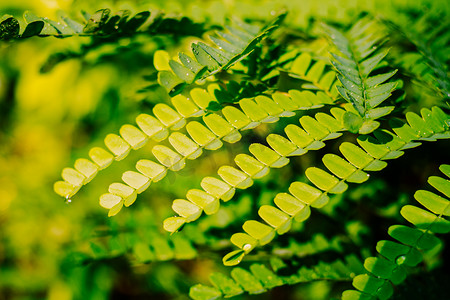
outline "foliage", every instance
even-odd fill
[[[450,9],[445,1],[420,1],[406,4],[400,1],[368,1],[362,8],[347,1],[305,1],[256,2],[240,1],[194,3],[167,1],[154,3],[94,4],[79,2],[61,11],[46,10],[43,18],[10,5],[0,22],[1,64],[0,85],[1,170],[0,185],[0,224],[6,229],[0,236],[0,300],[17,298],[82,299],[160,297],[206,299],[225,297],[285,297],[295,299],[407,299],[408,291],[420,285],[425,296],[438,278],[446,278],[450,188],[448,159],[450,131],[449,24],[445,21]],[[430,291],[448,297],[443,287]],[[426,178],[435,191],[426,191]],[[50,191],[50,184],[63,201]]]

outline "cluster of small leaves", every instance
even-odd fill
[[[449,31],[450,25],[448,21],[441,21],[446,18],[439,14],[436,15],[431,12],[411,13],[418,16],[412,20],[409,14],[399,14],[399,20],[383,20],[393,33],[402,33],[401,39],[406,37],[407,44],[410,48],[402,47],[397,51],[402,51],[401,55],[395,55],[396,62],[400,67],[404,68],[405,74],[410,75],[412,80],[418,82],[436,92],[445,99],[450,98],[450,81],[448,64],[450,60],[450,35]],[[410,51],[411,47],[419,51]]]
[[[199,41],[191,45],[193,57],[181,52],[173,59],[166,51],[156,51],[153,64],[158,71],[158,82],[171,96],[172,106],[160,102],[153,107],[153,115],[141,114],[136,119],[137,126],[127,124],[120,127],[120,135],[110,133],[104,140],[106,148],[94,147],[89,153],[90,159],[77,159],[74,168],[65,168],[62,173],[63,181],[55,182],[55,191],[66,198],[70,197],[115,160],[122,160],[133,150],[141,148],[151,139],[156,142],[151,151],[157,162],[143,158],[136,163],[136,171],[125,171],[122,177],[123,183],[112,183],[100,199],[100,205],[109,210],[108,216],[116,215],[124,206],[129,206],[154,182],[162,180],[170,170],[176,172],[185,167],[186,161],[198,159],[205,150],[218,150],[224,142],[233,143],[240,141],[242,131],[253,129],[262,124],[277,123],[281,117],[290,117],[302,109],[307,114],[299,119],[300,126],[291,123],[283,128],[286,135],[271,133],[266,138],[267,146],[261,143],[251,143],[248,148],[251,155],[242,152],[234,157],[237,167],[225,165],[218,168],[218,178],[207,176],[200,181],[201,189],[188,189],[185,199],[175,199],[171,205],[177,215],[165,219],[163,227],[172,234],[178,231],[186,224],[197,220],[203,214],[212,215],[219,212],[221,201],[231,201],[237,189],[244,190],[252,186],[254,181],[266,176],[271,169],[280,168],[290,163],[290,159],[324,147],[326,141],[339,138],[347,131],[356,134],[356,143],[343,138],[337,142],[341,156],[328,153],[321,158],[325,168],[310,167],[304,172],[310,183],[295,181],[289,185],[289,193],[278,193],[274,198],[274,205],[262,205],[257,212],[263,221],[245,220],[242,232],[234,234],[229,241],[240,249],[227,253],[223,260],[226,266],[236,266],[256,247],[268,244],[277,236],[289,232],[295,222],[304,222],[311,217],[311,208],[321,209],[329,202],[331,194],[341,194],[347,191],[350,183],[362,184],[368,180],[370,171],[380,171],[387,166],[387,160],[397,159],[408,149],[420,146],[421,142],[450,138],[450,116],[439,107],[423,108],[420,115],[412,112],[396,114],[405,121],[388,116],[385,129],[380,129],[379,119],[393,113],[394,105],[381,106],[403,82],[391,79],[397,71],[389,69],[385,57],[389,51],[382,48],[385,40],[384,27],[378,21],[368,18],[361,19],[344,33],[328,25],[322,25],[333,44],[331,64],[307,52],[300,52],[290,49],[268,66],[260,67],[264,71],[256,77],[251,65],[261,61],[250,55],[260,55],[264,50],[262,40],[279,27],[286,14],[282,13],[263,27],[234,20],[227,30],[210,37],[216,48]],[[378,252],[386,258],[368,258],[364,266],[371,273],[354,277],[353,284],[359,291],[344,292],[344,299],[387,299],[393,294],[390,282],[397,284],[405,279],[403,265],[416,266],[419,262],[417,248],[427,249],[438,244],[428,232],[447,233],[450,229],[443,215],[448,216],[448,200],[431,193],[419,193],[415,196],[430,212],[409,205],[402,209],[401,214],[420,229],[411,229],[404,226],[391,227],[389,234],[401,243],[382,241],[377,246]],[[195,299],[214,299],[221,296],[231,297],[245,292],[260,293],[280,285],[319,280],[348,280],[365,271],[360,264],[353,271],[351,262],[346,265],[341,261],[322,263],[309,270],[296,264],[294,273],[287,277],[278,272],[286,265],[273,253],[271,270],[262,264],[251,264],[250,271],[234,267],[230,277],[215,272],[210,277],[214,288],[201,285],[193,286],[189,295]],[[120,23],[123,18],[102,9],[93,16],[87,16],[84,26],[64,19],[70,29],[51,23],[56,36],[79,34],[87,35],[122,34],[121,24],[138,24],[145,15]],[[170,252],[177,259],[177,245],[168,244],[166,240],[153,235],[156,242],[141,242],[131,237],[129,247],[104,249],[92,245],[99,258],[111,252],[122,253],[131,250],[140,261],[165,260]],[[429,51],[428,45],[417,44],[439,79],[439,89],[445,91],[446,66]],[[24,37],[15,31],[15,19],[6,17],[0,28],[3,40]],[[434,178],[432,185],[448,197],[448,180]],[[302,82],[294,88],[282,89],[285,76]],[[331,105],[330,113],[320,112],[311,117],[311,110]],[[234,80],[229,74],[242,76],[241,81]],[[237,64],[236,73],[226,71]],[[169,145],[160,145],[166,139]],[[341,104],[342,98],[349,103]]]
[[[84,255],[83,260],[79,262],[84,264],[102,259],[131,254],[130,260],[136,264],[148,263],[153,261],[184,260],[194,259],[198,255],[197,251],[193,246],[190,240],[181,236],[175,236],[168,238],[161,235],[156,231],[146,234],[145,239],[133,233],[121,234],[117,234],[108,237],[106,244],[102,241],[90,241],[90,254]]]
[[[373,20],[362,19],[353,25],[346,36],[334,28],[326,25],[324,27],[329,37],[339,52],[332,52],[333,59],[332,61],[333,65],[339,73],[337,77],[342,85],[337,87],[340,93],[344,99],[353,105],[355,112],[347,112],[344,117],[344,125],[352,132],[364,134],[370,133],[379,127],[380,123],[374,120],[387,115],[395,108],[391,106],[377,107],[389,97],[397,86],[397,82],[385,82],[397,72],[395,70],[385,73],[369,76],[381,66],[383,66],[382,61],[387,54],[388,50],[377,51],[381,42],[384,38],[384,35],[379,33],[379,25]]]
[[[364,268],[357,257],[353,255],[349,255],[343,260],[338,260],[331,262],[318,262],[315,266],[309,267],[303,266],[293,261],[287,262],[275,257],[270,262],[270,269],[266,266],[262,264],[252,264],[248,270],[239,267],[235,267],[230,271],[231,278],[221,273],[212,273],[209,278],[214,287],[207,286],[199,284],[191,287],[189,295],[196,300],[201,300],[216,299],[220,297],[230,297],[239,295],[245,292],[251,294],[259,294],[279,286],[296,284],[304,282],[309,282],[318,280],[337,281],[350,281],[354,274],[360,273]]]
[[[379,241],[376,248],[381,257],[370,257],[365,260],[364,267],[369,273],[356,276],[353,280],[353,285],[358,291],[350,290],[343,293],[342,299],[346,300],[367,299],[389,299],[393,293],[392,284],[398,285],[406,279],[407,273],[405,267],[416,267],[423,259],[422,251],[428,251],[440,245],[441,241],[431,233],[444,234],[450,232],[450,223],[446,217],[450,216],[450,180],[436,176],[432,176],[427,181],[442,194],[441,195],[425,190],[418,190],[413,197],[428,210],[411,205],[404,206],[400,212],[404,218],[417,228],[413,228],[403,225],[392,225],[388,230],[389,235],[397,242],[386,240]],[[440,170],[450,179],[450,165],[441,165]]]
[[[224,70],[226,70],[247,56],[264,38],[270,34],[277,28],[287,14],[282,13],[265,26],[261,28],[255,25],[251,25],[235,19],[231,25],[226,27],[228,32],[217,31],[217,36],[212,35],[209,37],[217,47],[212,47],[203,42],[193,43],[191,46],[194,58],[184,53],[180,52],[178,56],[179,61],[171,60],[168,54],[162,54],[155,66],[158,70],[158,81],[160,85],[166,88],[170,96],[173,96],[180,93],[186,84],[191,84],[200,79],[203,79]]]
[[[321,208],[329,202],[329,194],[340,194],[346,191],[348,187],[347,182],[361,184],[369,179],[369,174],[364,171],[380,171],[387,166],[386,160],[396,159],[404,154],[403,150],[416,147],[421,144],[415,141],[434,141],[438,139],[450,139],[450,117],[436,106],[432,110],[422,109],[422,117],[412,112],[405,114],[409,125],[397,119],[391,119],[390,124],[394,133],[386,130],[378,130],[374,132],[375,138],[363,134],[356,139],[360,147],[348,142],[344,142],[338,147],[345,158],[332,154],[327,154],[321,159],[329,172],[316,167],[311,167],[305,170],[306,176],[314,186],[298,181],[291,183],[288,193],[280,193],[276,195],[274,202],[276,206],[266,205],[261,207],[258,213],[265,223],[253,220],[246,221],[243,226],[245,233],[236,233],[231,238],[231,242],[240,249],[229,253],[223,259],[225,265],[235,265],[240,263],[243,258],[257,246],[262,246],[271,242],[275,236],[283,234],[290,230],[293,221],[304,222],[310,217],[311,208]]]
[[[137,30],[140,26],[146,22],[150,15],[150,11],[143,11],[130,18],[130,11],[124,10],[112,16],[110,9],[102,9],[91,15],[83,11],[84,22],[79,22],[62,15],[59,22],[51,20],[47,18],[41,18],[36,16],[30,12],[25,12],[23,17],[24,21],[17,19],[13,16],[5,15],[0,25],[0,39],[5,40],[27,38],[35,35],[42,36],[66,37],[74,35],[100,35],[123,34],[128,34]]]
[[[70,18],[61,12],[58,21],[50,20],[52,19],[38,17],[28,11],[24,13],[22,20],[9,15],[4,15],[0,24],[0,40],[22,39],[34,36],[41,36],[68,37],[76,35],[81,36],[112,37],[129,36],[137,33],[158,34],[165,34],[169,33],[185,35],[195,33],[194,35],[199,35],[204,30],[202,24],[197,24],[187,17],[175,18],[167,17],[162,13],[158,13],[150,19],[151,11],[142,11],[137,13],[132,16],[131,10],[123,10],[113,13],[107,8],[101,9],[92,14],[82,11],[82,20],[77,20]]]

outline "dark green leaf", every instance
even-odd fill
[[[45,25],[43,21],[33,21],[35,22],[28,23],[24,31],[21,36],[23,38],[30,37],[36,35],[38,35],[42,30],[44,26]]]
[[[12,39],[18,37],[20,30],[20,26],[18,20],[13,17],[7,17],[7,18],[0,22],[0,40],[5,40]]]

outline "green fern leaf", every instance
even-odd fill
[[[363,182],[366,176],[363,171],[378,171],[384,168],[387,164],[383,158],[392,159],[388,152],[392,152],[396,152],[400,149],[408,148],[412,140],[435,140],[430,138],[439,135],[439,138],[449,139],[449,127],[447,124],[448,117],[443,116],[439,122],[437,117],[435,117],[433,122],[438,122],[446,128],[441,132],[434,132],[428,131],[425,135],[420,135],[413,130],[411,126],[417,118],[410,116],[410,125],[402,124],[402,135],[398,135],[397,143],[391,143],[388,147],[390,151],[380,151],[379,145],[382,141],[375,141],[374,145],[369,146],[369,139],[365,139],[359,138],[358,142],[362,143],[368,150],[368,152],[352,143],[346,142],[342,143],[339,149],[347,161],[356,168],[347,167],[347,172],[340,173],[339,180],[332,175],[324,171],[314,167],[310,167],[305,172],[308,178],[317,188],[302,182],[294,182],[290,185],[289,190],[290,194],[299,200],[302,204],[298,206],[298,210],[293,209],[292,205],[295,205],[295,201],[290,201],[291,205],[285,212],[292,217],[288,212],[294,212],[301,213],[306,207],[310,207],[320,208],[327,204],[329,199],[328,193],[342,193],[346,188],[345,179],[355,176],[351,181],[356,182]],[[272,230],[267,227],[261,232],[243,230],[250,236],[258,241],[258,245],[263,245],[268,243],[277,234],[286,232],[283,230],[278,231],[278,225],[287,224],[290,220],[284,220],[284,222],[271,224]],[[412,211],[407,209],[406,214],[414,224],[418,224],[422,227],[429,226],[435,222],[435,218],[433,214],[425,214],[421,211]],[[336,172],[336,164],[344,165],[341,160],[328,155],[324,157],[324,165],[333,167],[329,170],[333,173]],[[448,232],[449,229],[447,220],[439,220],[433,229],[438,232]],[[384,265],[384,262],[377,263],[371,261],[371,267],[375,268],[376,272],[386,272],[392,266]],[[227,256],[224,259],[224,265],[233,265],[238,263],[243,259],[243,255],[248,254],[250,251],[241,252],[239,260],[226,260]],[[388,278],[397,282],[404,280],[403,271],[399,270],[399,273]],[[252,221],[252,226],[263,228],[264,224],[257,221]],[[436,107],[434,109],[436,116],[440,116],[442,111]],[[348,174],[351,169],[353,173],[344,178],[343,174]],[[307,218],[301,217],[300,220],[304,222]],[[286,196],[278,196],[275,199],[282,197],[286,200]],[[248,250],[254,250],[253,244]],[[403,132],[413,133],[406,135]],[[427,122],[423,117],[422,122]],[[279,201],[274,204],[284,203]],[[308,211],[305,216],[310,216]],[[240,243],[241,249],[243,250],[242,244]],[[250,224],[248,220],[245,224]],[[434,243],[431,239],[430,243]]]
[[[383,37],[377,31],[377,26],[375,22],[362,19],[354,25],[349,31],[346,36],[339,31],[331,27],[324,25],[325,30],[339,52],[337,53],[332,53],[333,58],[332,63],[339,73],[337,76],[342,85],[336,87],[344,99],[351,103],[356,111],[355,113],[347,112],[344,121],[346,128],[355,133],[366,134],[374,131],[380,124],[374,120],[390,113],[394,107],[389,107],[377,108],[380,104],[388,98],[396,88],[397,82],[384,82],[396,73],[396,71],[370,77],[371,72],[376,68],[387,54],[388,50],[376,51],[377,47]]]
[[[418,190],[414,196],[427,210],[411,205],[404,206],[401,210],[403,217],[421,230],[400,225],[391,226],[388,231],[390,236],[397,240],[400,243],[389,241],[380,241],[377,245],[377,250],[384,258],[369,257],[365,261],[364,266],[369,273],[356,276],[353,281],[353,285],[358,291],[344,291],[342,299],[360,299],[362,295],[373,296],[382,299],[389,299],[393,294],[390,282],[397,285],[404,281],[406,277],[404,266],[416,267],[423,259],[420,250],[425,250],[430,249],[439,244],[439,240],[428,232],[443,233],[448,233],[450,230],[450,222],[443,217],[449,215],[450,204],[450,200],[428,191]],[[450,181],[436,176],[429,177],[429,183],[436,187],[438,191],[445,193],[450,187]],[[439,169],[444,170],[449,165],[442,165]]]
[[[174,96],[180,93],[185,83],[190,84],[198,79],[207,77],[227,69],[247,56],[261,40],[270,34],[284,18],[286,14],[282,13],[264,27],[255,32],[256,27],[238,21],[232,26],[227,26],[228,33],[217,33],[222,38],[212,37],[211,38],[218,48],[212,47],[202,42],[194,43],[191,46],[194,58],[188,56],[184,54],[179,54],[182,65],[172,60],[168,61],[171,71],[159,69],[158,77],[158,81],[162,86],[166,88],[170,96]]]

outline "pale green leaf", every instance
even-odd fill
[[[167,169],[161,165],[152,161],[148,160],[139,160],[136,164],[136,168],[139,172],[148,177],[154,182],[156,182],[164,178],[167,173]]]
[[[171,217],[164,220],[163,227],[166,231],[173,233],[179,230],[186,222],[186,218],[182,217]]]
[[[189,134],[195,142],[206,149],[211,150],[215,150],[221,147],[224,144],[212,132],[199,122],[195,121],[191,121],[185,126]]]
[[[239,248],[243,250],[247,253],[251,251],[253,248],[257,246],[258,242],[256,239],[245,233],[234,233],[230,239],[231,242]]]
[[[305,183],[301,182],[293,182],[289,188],[289,192],[298,199],[303,202],[313,207],[318,208],[322,207],[328,203],[329,198],[319,190]]]
[[[229,124],[230,124],[237,129],[240,130],[250,129],[255,127],[259,124],[257,122],[253,122],[240,110],[234,107],[230,106],[227,106],[221,110],[224,116],[227,120]]]
[[[112,163],[114,159],[113,155],[102,148],[98,147],[95,147],[90,149],[89,153],[89,157],[91,158],[93,162],[99,166],[99,169],[103,169],[107,167]]]
[[[126,142],[119,136],[115,134],[109,134],[105,137],[104,142],[106,146],[115,156],[115,160],[119,161],[123,159],[129,154],[130,150],[130,145]]]
[[[230,166],[223,166],[219,168],[218,173],[219,175],[222,179],[233,187],[244,189],[245,189],[253,185],[253,180],[246,174]]]
[[[273,99],[278,105],[282,107],[285,112],[284,113],[285,116],[292,116],[296,114],[293,111],[297,109],[299,107],[294,103],[296,102],[292,101],[290,97],[283,93],[277,92],[272,95]]]
[[[302,126],[314,139],[319,140],[320,140],[328,136],[329,132],[328,129],[311,117],[307,116],[305,116],[299,119]]]
[[[197,105],[191,100],[180,94],[171,98],[172,103],[175,108],[179,114],[180,113],[184,118],[199,116],[205,113],[204,112],[204,111],[199,109]]]
[[[188,200],[199,206],[204,210],[207,215],[209,215],[213,214],[217,212],[220,206],[220,203],[218,199],[201,190],[197,189],[192,189],[187,192],[186,196]]]
[[[210,95],[206,90],[199,88],[195,88],[190,91],[190,95],[194,103],[202,109],[206,109],[209,107],[210,103],[217,103],[217,100]]]
[[[109,193],[107,193],[102,195],[101,195],[99,200],[100,206],[101,206],[107,209],[111,209],[112,208],[121,202],[122,202],[122,198],[120,196]]]
[[[340,157],[334,154],[325,154],[322,160],[324,164],[333,174],[342,179],[346,179],[348,177],[356,171],[356,168]]]
[[[262,163],[251,156],[244,154],[238,154],[234,159],[237,165],[246,173],[251,177],[256,179],[265,176],[269,171],[269,169],[263,164]]]
[[[357,141],[360,146],[368,153],[373,157],[377,159],[379,159],[383,157],[388,153],[390,152],[389,148],[388,148],[384,145],[379,143],[377,140],[370,136],[358,136]]]
[[[276,229],[278,234],[283,234],[290,230],[292,219],[287,214],[276,208],[272,206],[266,205],[262,205],[258,211],[258,213],[263,220],[270,225]]]
[[[245,255],[245,251],[243,250],[236,250],[232,252],[231,252],[224,256],[222,261],[225,266],[234,266],[240,263],[244,257]]]
[[[257,96],[256,98],[255,96],[255,101],[259,107],[260,107],[265,111],[266,111],[269,116],[284,116],[284,110],[270,98],[265,96]]]
[[[124,205],[128,207],[129,206],[135,202],[137,195],[136,190],[129,186],[121,183],[111,183],[108,189],[109,193],[116,195],[120,197],[124,200]]]
[[[213,177],[206,177],[202,179],[201,184],[202,188],[211,195],[224,201],[229,201],[233,196],[235,192],[235,189],[228,184],[223,181]]]
[[[138,149],[144,146],[148,139],[147,136],[134,126],[128,124],[124,124],[120,129],[120,134],[125,141],[129,144],[130,144],[133,149]]]
[[[154,106],[153,111],[154,114],[164,126],[168,127],[173,130],[176,130],[182,128],[186,124],[186,120],[180,116],[178,112],[177,112],[167,105],[162,103],[159,103]]]
[[[83,174],[72,168],[64,168],[61,175],[64,180],[70,184],[74,186],[80,186],[84,184],[86,179],[86,178]]]
[[[242,137],[238,130],[234,129],[227,121],[217,114],[213,113],[213,114],[204,115],[203,119],[205,123],[212,132],[217,136],[227,142],[232,143],[239,141]]]
[[[286,165],[289,161],[290,160],[286,158],[281,156],[271,149],[263,145],[258,143],[255,143],[250,145],[249,150],[259,161],[268,166],[272,168],[279,168]]]
[[[279,154],[286,157],[289,156],[302,155],[306,153],[307,151],[303,149],[298,147],[294,144],[285,138],[279,135],[275,134],[269,134],[266,139],[269,145]]]
[[[81,186],[75,186],[65,181],[58,181],[54,183],[54,191],[59,195],[68,199],[74,195],[79,190]]]
[[[202,154],[202,150],[199,146],[198,144],[197,144],[185,135],[181,133],[177,132],[173,132],[169,137],[169,141],[173,148],[180,154],[188,159],[195,159],[201,155]]]
[[[94,178],[97,173],[99,169],[99,167],[95,164],[87,159],[81,158],[76,160],[74,165],[75,169],[86,177],[84,181],[84,185],[85,184],[89,182]]]
[[[253,100],[249,99],[243,99],[239,101],[239,104],[243,112],[254,122],[274,122],[278,120],[278,118],[276,117],[269,116],[267,112],[255,102]]]
[[[122,180],[128,185],[135,189],[137,193],[141,193],[148,188],[150,184],[150,180],[148,177],[136,172],[132,171],[125,171],[122,176]]]
[[[337,178],[323,170],[315,167],[309,167],[305,172],[306,175],[311,182],[318,187],[323,190],[330,193],[343,193],[347,189],[347,185],[343,182],[340,182]]]
[[[343,142],[339,148],[341,152],[348,161],[356,167],[360,169],[365,168],[369,163],[373,161],[373,158],[367,154],[367,153],[357,146],[353,144],[348,142]]]
[[[159,120],[154,117],[147,114],[141,114],[136,118],[136,122],[140,129],[148,136],[154,140],[158,142],[163,140],[167,138],[168,134],[168,130],[167,129]]]
[[[251,220],[249,220],[244,223],[243,227],[244,231],[257,240],[258,240],[259,244],[262,245],[268,244],[275,236],[275,230],[272,228],[268,226],[257,221]]]
[[[285,132],[289,139],[296,145],[300,148],[306,148],[306,147],[311,145],[314,141],[313,137],[306,132],[301,128],[295,125],[291,124],[290,124],[285,127]]]
[[[202,213],[202,209],[198,206],[191,202],[183,199],[177,199],[173,201],[172,205],[172,209],[181,216],[185,218],[187,223],[194,221],[199,218]]]
[[[287,193],[278,193],[274,199],[274,203],[283,211],[288,214],[292,216],[296,216],[299,213],[306,207],[305,203],[302,202],[298,200],[298,199]]]

